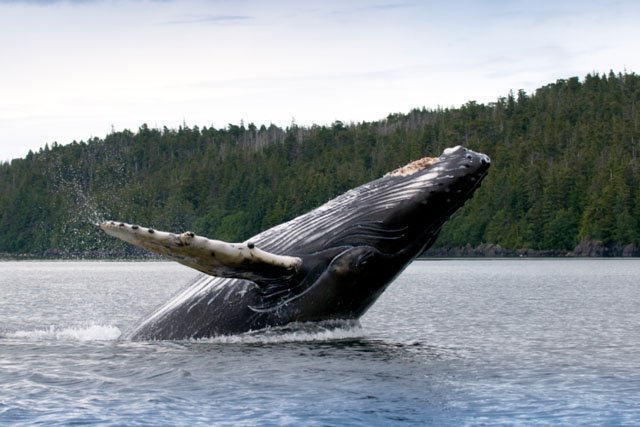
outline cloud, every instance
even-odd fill
[[[362,71],[346,72],[298,74],[270,77],[266,76],[262,77],[252,77],[225,79],[197,82],[179,86],[179,87],[198,88],[220,88],[239,87],[243,88],[252,87],[296,86],[302,84],[309,84],[316,85],[322,82],[351,82],[378,81],[387,82],[393,79],[411,77],[424,72],[428,67],[432,67],[433,64],[412,64],[401,67]]]
[[[189,15],[169,21],[165,21],[164,24],[170,25],[191,24],[209,24],[213,25],[234,24],[246,22],[254,19],[254,17],[245,15]]]
[[[417,6],[417,3],[407,2],[401,2],[397,3],[384,3],[365,6],[357,7],[349,7],[341,9],[336,9],[328,11],[327,14],[331,16],[349,15],[352,16],[364,13],[373,12],[383,12],[402,9],[413,8]]]
[[[106,2],[116,3],[120,2],[123,3],[127,3],[123,0],[0,0],[0,5],[7,4],[19,4],[33,6],[49,6],[59,4],[71,4],[80,5],[102,3],[108,3]],[[146,0],[151,2],[158,3],[163,3],[170,2],[173,0]],[[146,1],[144,0],[132,0],[135,2],[141,2]]]
[[[94,3],[104,1],[102,0],[0,0],[0,4],[22,4],[38,6],[46,6],[61,3],[83,4],[90,3]]]
[[[392,3],[373,5],[366,9],[381,10],[395,9],[413,7],[417,5],[414,3],[407,2],[405,3]]]

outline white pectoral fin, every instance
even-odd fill
[[[282,275],[292,276],[302,263],[301,258],[273,254],[260,249],[251,243],[230,243],[210,239],[187,232],[180,234],[170,233],[120,222],[108,221],[98,225],[102,230],[110,235],[168,258],[210,275],[225,277],[243,278],[250,280],[259,280],[264,277],[275,278]]]

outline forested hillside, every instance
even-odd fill
[[[604,247],[619,249],[630,244],[640,245],[640,180],[639,176],[640,122],[640,77],[634,74],[608,74],[556,81],[529,94],[519,91],[487,105],[470,102],[460,108],[412,111],[407,114],[393,114],[378,122],[305,127],[292,124],[284,130],[275,126],[231,125],[224,129],[191,127],[152,129],[143,124],[135,133],[127,130],[91,140],[52,146],[0,166],[0,252],[12,254],[53,254],[124,253],[126,246],[99,233],[91,223],[101,219],[116,219],[174,231],[188,230],[222,240],[243,240],[263,229],[307,211],[350,188],[380,176],[391,169],[426,155],[439,155],[445,147],[461,144],[492,156],[491,172],[474,198],[445,226],[436,246],[447,247],[493,243],[505,248],[569,251],[583,241],[600,241]]]

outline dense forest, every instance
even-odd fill
[[[220,129],[183,126],[177,129],[153,129],[144,124],[135,132],[124,130],[99,138],[62,145],[54,144],[0,166],[0,253],[74,256],[134,253],[125,245],[98,232],[93,223],[109,218],[175,231],[189,230],[214,238],[237,241],[304,212],[357,185],[381,176],[386,172],[425,155],[438,156],[445,147],[461,144],[492,156],[491,172],[474,198],[449,221],[436,244],[437,249],[493,244],[512,251],[526,249],[556,253],[573,251],[575,247],[601,247],[599,254],[637,253],[640,242],[640,160],[640,77],[634,73],[611,74],[559,80],[528,94],[521,90],[486,105],[471,101],[459,108],[416,109],[406,114],[392,114],[380,121],[347,124],[338,121],[329,126],[300,127],[294,123],[285,128],[239,124]]]

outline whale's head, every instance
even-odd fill
[[[283,249],[309,253],[333,247],[346,247],[370,246],[387,255],[403,254],[412,258],[421,253],[433,243],[442,226],[450,216],[471,198],[490,168],[490,159],[487,155],[475,152],[461,146],[445,149],[439,157],[425,157],[390,172],[381,178],[351,190],[306,215],[297,218],[283,226],[288,229],[286,234],[290,239]]]
[[[379,183],[383,189],[375,189],[372,196],[374,206],[386,204],[387,210],[381,216],[380,221],[384,222],[389,229],[405,229],[404,235],[410,240],[414,239],[413,246],[403,238],[403,245],[415,247],[421,253],[432,244],[444,223],[471,198],[488,172],[491,161],[487,155],[470,150],[461,146],[445,149],[440,157],[434,158],[427,157],[411,163],[387,174]]]
[[[327,309],[336,318],[357,318],[370,306],[392,280],[413,260],[433,244],[445,222],[472,196],[486,175],[490,166],[490,158],[486,155],[458,146],[446,150],[438,157],[426,157],[388,173],[383,177],[349,191],[313,211],[279,227],[258,237],[266,245],[277,243],[282,252],[301,257],[302,263],[294,285],[290,282],[267,287],[260,309],[272,310],[298,298],[307,316],[305,320],[312,320],[317,309],[317,318],[327,318]]]

